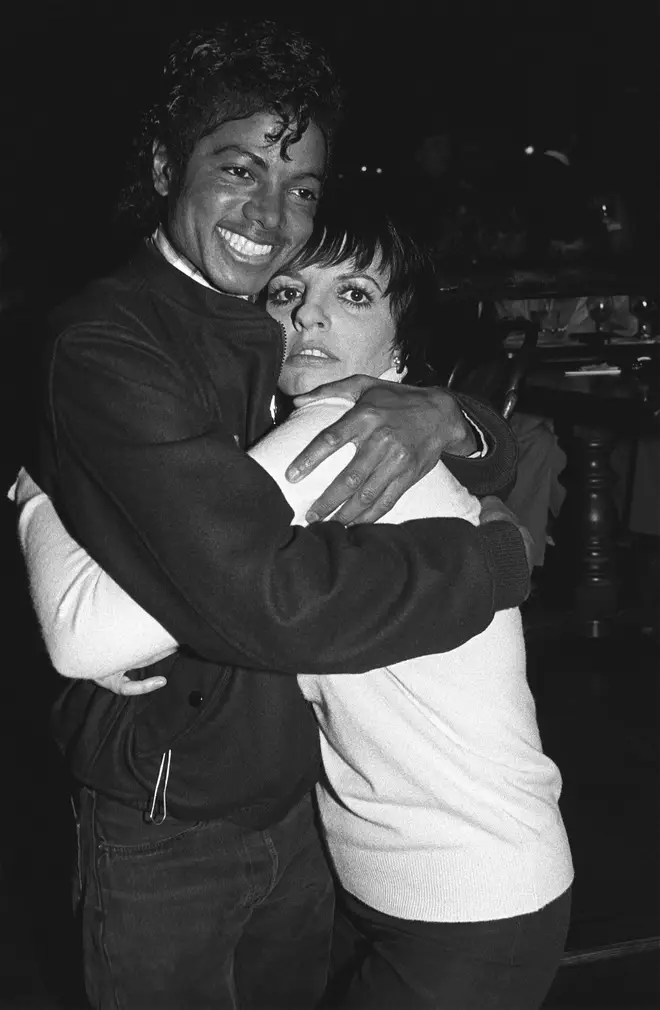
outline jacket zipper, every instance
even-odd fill
[[[278,373],[278,379],[286,359],[287,347],[287,341],[286,330],[283,323],[279,323],[282,336],[282,352],[280,366]],[[274,424],[277,424],[277,394],[275,393],[271,399],[270,408],[271,416]]]

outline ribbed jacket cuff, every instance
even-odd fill
[[[530,572],[523,539],[515,524],[508,521],[493,521],[480,526],[478,531],[485,551],[490,572],[493,578],[493,605],[495,611],[520,606],[528,596],[530,589]]]
[[[454,394],[462,410],[472,418],[486,438],[490,450],[484,457],[478,458],[456,457],[445,453],[443,460],[455,476],[475,495],[496,495],[505,501],[514,486],[516,475],[516,466],[518,458],[518,445],[507,422],[490,406],[474,398],[459,394]]]

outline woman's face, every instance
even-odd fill
[[[307,392],[319,385],[358,373],[378,376],[392,366],[396,328],[391,312],[389,296],[384,295],[388,280],[375,261],[364,271],[356,271],[352,262],[348,261],[335,266],[308,266],[298,271],[276,275],[268,285],[267,311],[285,326],[287,341],[287,353],[278,384],[281,391],[292,396]]]

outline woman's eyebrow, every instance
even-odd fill
[[[371,275],[365,272],[353,272],[351,273],[343,274],[338,277],[337,280],[342,281],[361,279],[369,280],[377,288],[380,293],[382,293],[383,289],[380,283]]]
[[[294,280],[303,283],[302,275],[296,271],[282,270],[270,279],[271,284],[281,279]]]

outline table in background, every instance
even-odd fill
[[[660,340],[613,339],[597,349],[577,340],[539,346],[520,391],[518,406],[523,411],[549,417],[561,424],[570,424],[573,435],[572,445],[568,447],[578,475],[565,506],[575,523],[575,580],[569,591],[574,594],[575,616],[580,627],[592,638],[609,634],[617,612],[619,589],[616,567],[615,543],[619,519],[613,495],[615,475],[610,462],[612,450],[618,437],[660,433]],[[620,369],[619,374],[604,374],[607,366]]]

